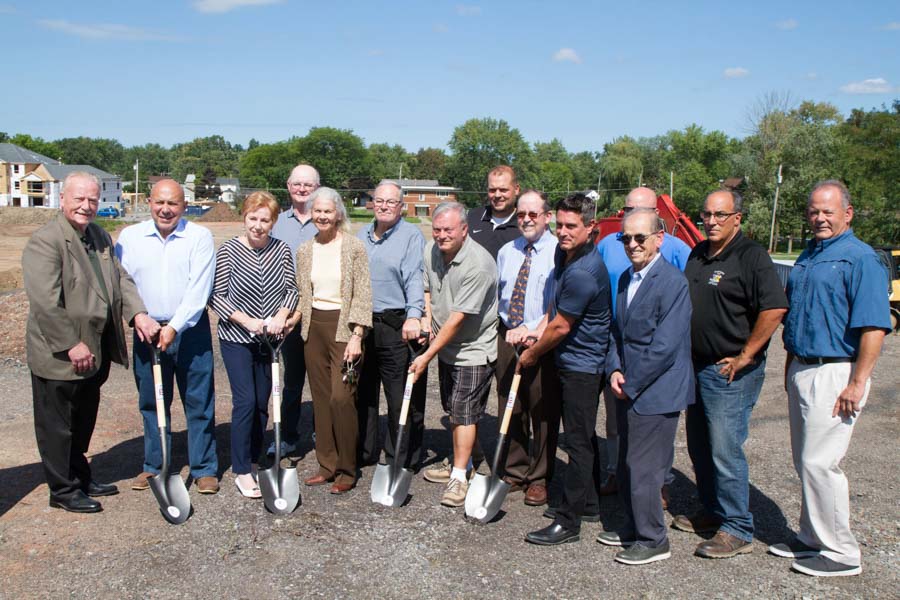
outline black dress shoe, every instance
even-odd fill
[[[92,480],[88,485],[85,491],[88,496],[93,497],[99,497],[117,495],[119,491],[116,485],[101,483]]]
[[[584,514],[580,517],[582,522],[588,522],[593,523],[600,522],[602,516],[598,513],[592,513],[590,514]],[[550,519],[555,519],[557,515],[557,507],[548,507],[543,513],[543,517]]]
[[[85,495],[80,489],[69,496],[62,498],[55,498],[51,497],[49,501],[49,506],[55,508],[61,508],[69,512],[82,513],[91,513],[100,512],[102,508],[101,504]]]
[[[526,534],[525,538],[527,542],[539,545],[557,545],[570,542],[575,542],[580,539],[579,532],[572,530],[566,528],[560,524],[554,523],[548,527]]]

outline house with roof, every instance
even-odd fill
[[[436,180],[400,179],[384,179],[378,184],[392,183],[401,187],[403,193],[402,197],[404,204],[403,214],[407,216],[430,217],[435,207],[443,202],[456,201],[459,189],[451,186],[443,186]],[[371,197],[375,190],[371,190],[366,194],[368,197],[365,204],[367,209],[373,209]]]
[[[219,196],[219,200],[233,205],[240,194],[240,183],[238,178],[222,177],[216,177],[216,183],[221,191]]]
[[[26,176],[42,164],[60,164],[59,161],[11,143],[0,143],[0,206],[41,206],[43,201],[43,188],[41,182],[31,182],[23,181]]]
[[[124,211],[124,204],[122,198],[122,181],[119,175],[109,173],[88,165],[66,165],[58,164],[42,164],[22,178],[23,184],[33,191],[28,195],[31,203],[26,206],[41,206],[53,208],[60,208],[60,194],[63,182],[70,173],[79,171],[93,174],[99,179],[101,192],[99,208],[114,207],[120,211]]]

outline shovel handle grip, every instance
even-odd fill
[[[412,391],[414,383],[414,374],[410,373],[407,377],[404,392],[399,421],[399,425],[402,426],[406,425]]]
[[[281,423],[281,406],[282,394],[280,378],[280,366],[277,361],[272,363],[272,401],[273,423]]]
[[[520,374],[516,373],[513,378],[507,400],[499,432],[501,436],[507,433],[517,395],[517,392],[521,378]]]
[[[166,417],[164,393],[161,365],[157,363],[152,366],[154,388],[158,426],[161,428],[166,427],[167,421]]]

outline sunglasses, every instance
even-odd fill
[[[540,216],[542,216],[546,212],[526,211],[518,212],[516,214],[518,220],[523,220],[527,217],[532,220],[536,220]]]
[[[629,245],[633,239],[638,245],[643,245],[647,240],[659,234],[658,233],[648,234],[637,234],[633,235],[620,233],[618,236],[618,240],[624,245]]]

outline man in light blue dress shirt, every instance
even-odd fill
[[[501,247],[497,260],[499,279],[499,315],[497,379],[499,407],[498,414],[502,417],[516,366],[515,344],[522,343],[528,336],[539,337],[549,302],[549,282],[558,240],[549,230],[550,207],[545,195],[534,190],[527,190],[517,200],[516,217],[521,236]],[[512,491],[525,490],[525,504],[539,506],[547,503],[547,487],[553,473],[560,416],[558,388],[554,381],[557,376],[552,353],[546,353],[533,368],[524,369],[508,431],[509,446],[504,473]],[[524,285],[524,293],[515,291],[519,279]],[[523,270],[527,255],[530,259],[529,267]],[[534,439],[529,449],[529,439],[532,435]]]
[[[173,398],[173,378],[177,384],[184,408],[188,433],[188,451],[191,473],[200,493],[213,494],[218,491],[214,407],[214,371],[211,334],[206,306],[212,287],[214,271],[214,244],[210,230],[181,218],[185,209],[183,189],[175,180],[164,179],[153,186],[149,200],[152,219],[123,229],[117,241],[116,252],[123,266],[132,277],[151,317],[164,324],[156,343],[160,350],[167,414]],[[135,333],[133,344],[134,374],[139,393],[139,404],[144,426],[144,471],[132,482],[132,490],[146,490],[149,486],[147,479],[160,472],[162,459],[156,412],[150,347],[139,340]]]

